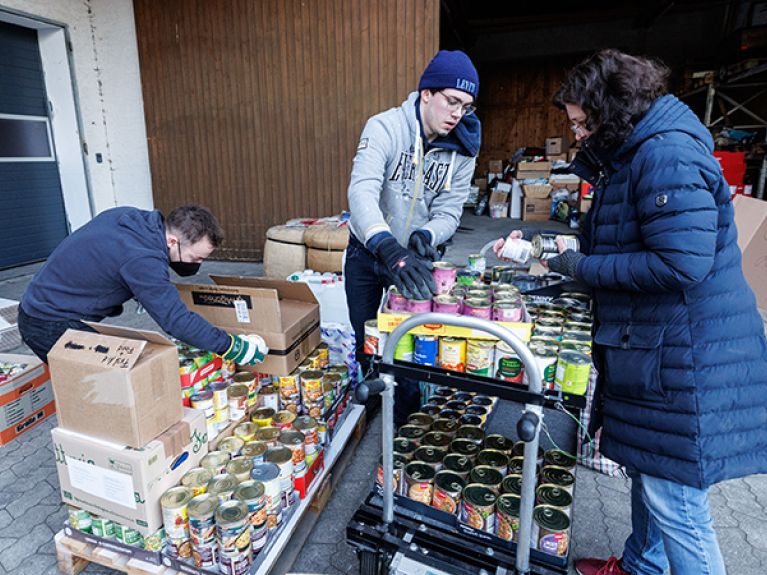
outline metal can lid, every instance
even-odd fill
[[[238,479],[234,475],[227,473],[214,476],[209,482],[207,488],[207,492],[214,494],[222,493],[234,490],[239,483]]]
[[[279,442],[287,446],[298,446],[303,444],[305,440],[304,434],[299,431],[293,430],[283,430],[280,434],[279,438]]]
[[[301,377],[300,375],[302,381],[313,380],[322,380],[323,376],[323,372],[318,370],[309,370],[302,372]]]
[[[294,420],[293,425],[294,428],[300,431],[309,430],[313,429],[317,427],[317,420],[313,417],[306,415],[302,415],[304,416],[299,416]]]
[[[486,507],[494,505],[497,498],[496,494],[484,484],[473,483],[466,486],[463,492],[463,496],[465,500],[474,505]]]
[[[540,482],[543,484],[552,484],[566,487],[572,485],[575,480],[573,474],[568,470],[564,468],[555,466],[544,466],[540,472]]]
[[[231,398],[236,398],[247,397],[249,392],[248,385],[241,383],[234,383],[229,386],[228,391],[228,396]]]
[[[198,487],[206,485],[213,476],[211,471],[202,467],[194,468],[189,471],[182,477],[181,482],[182,485],[188,487]]]
[[[201,459],[200,464],[203,468],[212,467],[217,467],[225,463],[231,459],[231,453],[227,451],[220,451],[212,451],[207,454]]]
[[[262,481],[252,480],[245,481],[239,484],[234,491],[233,496],[236,499],[245,502],[261,499],[265,493],[265,487]]]
[[[411,439],[416,439],[420,438],[426,434],[426,432],[423,428],[413,425],[403,425],[399,430],[399,436]]]
[[[261,456],[267,451],[268,447],[267,443],[260,441],[252,441],[245,443],[241,451],[241,455],[253,458]]]
[[[276,412],[275,408],[269,407],[260,407],[253,411],[251,419],[254,420],[264,420],[272,418]]]
[[[273,417],[273,420],[281,424],[288,424],[293,422],[296,418],[296,414],[288,410],[282,410],[276,412]]]
[[[209,401],[213,399],[213,392],[209,390],[202,390],[191,395],[190,400],[193,403],[205,401]]]
[[[433,267],[437,269],[456,269],[456,267],[453,263],[446,261],[437,261],[433,262]]]
[[[191,518],[205,518],[213,516],[219,504],[218,498],[215,494],[203,493],[192,498],[189,503],[187,509],[188,516]]]
[[[242,438],[242,436],[250,436],[254,435],[258,428],[254,423],[250,422],[244,422],[237,425],[233,430],[233,434]]]
[[[576,458],[569,454],[559,449],[553,449],[545,451],[544,455],[544,465],[556,466],[568,469],[573,468],[576,464]]]
[[[566,508],[572,506],[572,495],[568,492],[559,486],[548,484],[542,484],[537,487],[536,494],[539,503],[543,505],[548,505],[559,508]]]
[[[473,397],[472,402],[474,404],[484,406],[490,406],[493,404],[493,400],[489,396],[483,395],[477,395]]]
[[[440,419],[447,419],[458,420],[462,414],[454,409],[442,409],[440,413]]]
[[[562,511],[553,507],[542,505],[534,507],[533,515],[533,519],[540,527],[549,531],[566,531],[570,526],[570,521],[567,515]]]
[[[500,434],[494,434],[486,436],[484,444],[486,449],[492,449],[504,452],[508,452],[512,449],[514,444],[512,440]]]
[[[273,463],[280,465],[292,460],[292,453],[290,449],[286,447],[282,446],[276,446],[268,449],[265,455],[265,461]]]
[[[481,441],[484,439],[484,432],[480,426],[479,428],[479,423],[481,423],[481,417],[477,415],[467,414],[462,416],[461,420],[464,424],[459,428],[456,434],[456,439],[462,439],[471,440],[472,442]]]
[[[506,454],[498,450],[486,449],[479,452],[477,459],[478,465],[486,465],[498,468],[507,468],[509,459]]]
[[[464,438],[459,438],[452,441],[450,446],[451,451],[458,454],[468,456],[473,456],[477,454],[480,448],[475,442],[470,439]]]
[[[230,436],[225,438],[220,441],[218,446],[220,451],[224,451],[232,453],[236,453],[240,452],[245,443],[244,440],[239,437],[234,436]]]
[[[446,454],[445,450],[429,446],[421,447],[415,450],[413,457],[415,461],[420,461],[431,464],[442,462]]]
[[[268,462],[255,464],[251,472],[251,478],[258,481],[267,482],[278,478],[280,472],[279,468],[276,464]]]
[[[571,351],[563,351],[559,353],[559,360],[565,363],[576,365],[589,365],[591,361],[590,357],[583,353],[576,351]]]
[[[412,414],[408,416],[408,425],[415,425],[421,427],[429,427],[433,424],[434,420],[431,416],[421,412],[417,412]]]
[[[521,494],[522,476],[518,474],[511,474],[503,478],[501,486],[502,492],[519,495]]]
[[[221,504],[216,511],[215,516],[215,520],[218,525],[225,525],[238,523],[246,519],[249,511],[247,505],[241,501],[231,500]]]
[[[443,418],[441,417],[433,421],[432,430],[435,432],[448,433],[452,433],[456,431],[460,426],[459,422],[455,419]]]
[[[393,450],[400,453],[407,454],[414,452],[418,447],[416,443],[410,439],[405,437],[398,437],[393,440]]]
[[[450,470],[444,470],[439,472],[435,476],[435,485],[440,488],[448,492],[460,494],[465,485],[465,481],[461,477],[461,476]]]
[[[235,475],[243,473],[249,473],[253,466],[253,460],[249,457],[243,456],[239,456],[234,458],[226,464],[226,472],[229,474]]]
[[[460,473],[466,473],[472,468],[473,464],[471,460],[464,455],[456,453],[452,453],[447,455],[443,461],[444,467],[449,470]]]
[[[281,429],[277,427],[270,426],[264,427],[258,430],[256,434],[256,439],[262,441],[275,441],[279,436]]]
[[[484,485],[491,485],[496,486],[501,484],[504,475],[497,469],[486,465],[475,466],[471,471],[470,476],[472,482]]]
[[[174,509],[181,508],[187,505],[194,495],[192,490],[187,487],[181,486],[177,486],[166,491],[161,497],[160,503],[163,508],[170,509]]]
[[[450,444],[451,440],[451,436],[445,433],[437,431],[431,431],[433,432],[426,433],[423,437],[421,443],[427,445],[438,447],[444,447]]]
[[[412,462],[405,467],[405,472],[408,477],[415,481],[430,482],[434,479],[435,473],[434,467],[422,462]]]
[[[505,515],[513,517],[519,517],[521,498],[518,494],[510,493],[504,493],[497,498],[496,505],[498,510]]]

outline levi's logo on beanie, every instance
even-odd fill
[[[429,89],[438,89],[453,88],[467,93],[476,99],[478,95],[479,80],[477,71],[470,59],[465,53],[459,50],[454,51],[440,50],[426,67],[419,82],[418,90]]]

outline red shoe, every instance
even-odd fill
[[[622,569],[619,558],[611,557],[605,560],[590,558],[576,560],[575,566],[576,572],[580,575],[631,575]]]

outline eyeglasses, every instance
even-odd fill
[[[469,104],[463,104],[462,101],[446,94],[441,90],[435,92],[440,94],[445,98],[446,104],[449,110],[454,111],[460,110],[461,116],[467,116],[473,114],[476,110],[476,106]]]

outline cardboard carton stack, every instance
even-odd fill
[[[522,184],[523,196],[521,215],[522,221],[535,221],[548,220],[551,208],[550,194],[552,187],[548,182],[551,171],[551,161],[521,161],[517,164],[516,179]]]
[[[21,345],[21,339],[17,324],[18,306],[20,302],[13,300],[0,298],[0,351],[9,351]]]

